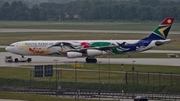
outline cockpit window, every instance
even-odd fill
[[[16,45],[10,45],[10,47],[14,47]]]

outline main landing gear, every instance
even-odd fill
[[[86,59],[86,63],[96,63],[97,61],[97,59],[93,57],[87,57]]]

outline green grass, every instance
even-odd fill
[[[133,53],[131,54],[125,54],[113,55],[109,55],[110,58],[168,58],[167,53]],[[103,56],[98,56],[101,58],[109,58],[105,55],[101,55]]]
[[[5,67],[1,67],[0,70],[0,77],[11,78],[15,78],[28,79],[30,76],[30,70],[34,70],[30,68],[19,68]]]
[[[6,51],[5,48],[0,48],[0,52],[5,52]]]
[[[41,95],[35,94],[27,94],[19,93],[5,92],[0,92],[0,98],[3,99],[11,99],[18,100],[33,101],[73,101],[76,99],[72,98],[66,98],[54,97]],[[87,101],[86,99],[79,99],[79,101]],[[94,100],[90,99],[92,100],[89,99],[88,101],[96,101],[98,100]]]
[[[149,91],[160,92],[158,91],[164,92],[168,91],[169,92],[179,92],[180,90],[179,88],[180,82],[177,80],[180,79],[180,76],[173,74],[179,74],[180,68],[175,66],[153,66],[139,65],[135,65],[135,70],[133,75],[132,70],[132,65],[126,65],[125,64],[123,68],[121,68],[120,64],[116,64],[110,65],[110,77],[109,74],[109,65],[100,64],[84,64],[84,67],[77,67],[77,69],[81,69],[84,71],[76,71],[77,76],[76,81],[76,82],[78,89],[86,89],[97,90],[99,85],[99,72],[98,70],[100,65],[100,81],[101,89],[106,90],[108,89],[109,79],[110,79],[111,86],[111,90],[116,91],[121,89],[125,89],[127,91],[132,91],[133,77],[134,77],[135,82],[135,86],[140,87],[136,90],[145,92]],[[0,85],[13,86],[17,87],[15,86],[29,87],[31,83],[30,82],[30,72],[31,68],[19,68],[7,67],[3,67],[1,68],[0,69]],[[73,70],[62,70],[62,88],[64,89],[68,88],[71,89],[75,89],[75,74],[74,67],[70,65],[59,65],[56,67],[61,68],[68,68]],[[32,86],[34,87],[51,88],[55,88],[56,83],[56,79],[55,72],[54,70],[54,76],[50,78],[46,77],[47,78],[34,78],[34,80]],[[127,73],[127,81],[128,85],[126,84],[125,79],[126,76],[125,71],[129,71]],[[147,87],[153,86],[153,89],[147,89]],[[149,74],[149,76],[148,77],[148,72],[152,73],[156,73],[154,74]],[[172,81],[171,78],[171,72],[172,74]],[[174,86],[168,86],[172,84]],[[97,71],[92,71],[92,70],[96,70]],[[148,85],[148,81],[149,79],[149,83]],[[164,87],[163,89],[160,87]],[[85,71],[88,70],[90,71]],[[124,87],[126,88],[121,88]]]
[[[21,28],[38,29],[77,29],[90,30],[94,29],[92,30],[145,30],[150,31],[154,29],[158,26],[160,22],[67,22],[49,21],[43,21],[45,22],[37,21],[0,21],[0,28]],[[172,31],[180,31],[179,27],[180,23],[175,23],[172,28]]]
[[[0,70],[0,77],[7,78],[12,78],[29,79],[30,77],[30,70],[33,70],[33,68],[21,68],[1,67]],[[78,71],[78,75],[77,76],[79,81],[83,82],[87,82],[96,81],[98,80],[98,76],[99,64],[84,64],[83,63],[84,67],[77,67],[77,69],[94,70],[98,70],[96,71]],[[141,72],[152,72],[159,73],[157,72],[164,73],[180,73],[180,68],[177,66],[160,66],[142,65],[135,65],[135,73],[136,71]],[[116,78],[113,79],[118,79],[119,76],[124,76],[124,73],[122,72],[129,71],[127,72],[132,72],[132,65],[125,64],[123,68],[121,68],[121,64],[110,64],[111,76]],[[66,81],[73,81],[74,79],[74,67],[70,65],[59,65],[56,67],[61,68],[68,68],[73,70],[63,70],[63,80]],[[107,79],[108,77],[109,65],[101,64],[100,65],[101,73],[101,77],[103,78],[107,78],[104,80],[109,80]],[[42,81],[45,79],[43,78],[38,79]],[[52,79],[52,80],[55,79],[55,74]],[[121,81],[123,79],[122,77]],[[92,79],[91,80],[91,81],[88,80]],[[115,71],[117,72],[114,72]]]

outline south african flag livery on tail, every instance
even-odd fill
[[[161,22],[161,24],[151,33],[153,34],[151,34],[147,37],[143,39],[145,40],[165,40],[167,37],[171,27],[174,20],[174,18],[170,17],[166,18]]]

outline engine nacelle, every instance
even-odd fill
[[[82,53],[76,52],[67,52],[67,57],[70,58],[75,58],[83,56],[82,55]]]
[[[87,55],[90,56],[94,56],[103,55],[103,51],[100,50],[90,49],[88,50],[87,51]]]
[[[159,41],[156,41],[155,44],[156,46],[160,46],[163,45],[163,42]]]

